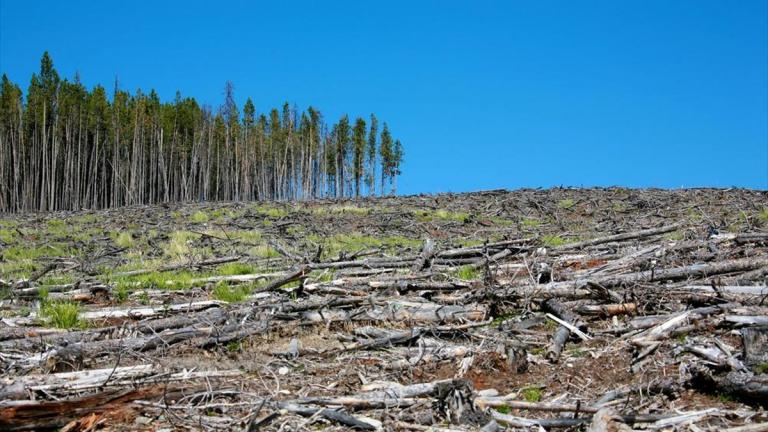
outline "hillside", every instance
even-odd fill
[[[0,429],[131,430],[189,429],[236,430],[376,430],[425,430],[434,425],[446,430],[509,429],[621,430],[633,429],[750,430],[737,427],[768,421],[768,318],[768,192],[738,189],[659,190],[611,188],[528,190],[299,202],[223,202],[136,206],[96,211],[9,214],[0,217],[0,366]]]

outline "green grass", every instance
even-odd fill
[[[186,257],[191,253],[189,243],[201,237],[201,235],[187,231],[175,231],[170,234],[170,239],[163,247],[164,253],[169,257],[178,260]]]
[[[455,276],[460,279],[465,280],[473,280],[477,279],[482,275],[482,271],[473,267],[469,265],[466,265],[461,267],[455,272]]]
[[[672,241],[680,241],[684,239],[684,235],[683,231],[679,230],[677,230],[666,234],[665,239]]]
[[[575,206],[575,202],[574,200],[569,198],[570,199],[564,199],[558,202],[557,206],[562,209],[570,209]]]
[[[511,412],[511,408],[510,407],[506,405],[503,405],[501,406],[493,408],[498,412],[504,414],[508,414]]]
[[[758,214],[758,219],[763,223],[768,224],[768,207],[764,207]]]
[[[87,324],[79,318],[80,308],[80,304],[69,302],[48,301],[46,300],[42,302],[40,310],[40,317],[44,319],[47,325],[56,328],[63,329],[82,328]]]
[[[227,343],[226,347],[227,351],[232,352],[238,352],[242,349],[242,345],[240,341],[232,341],[228,343]]]
[[[316,207],[311,209],[311,213],[318,215],[341,214],[350,214],[360,216],[364,216],[370,214],[374,209],[366,207],[361,207],[350,205],[334,205],[332,206]]]
[[[568,243],[565,239],[560,236],[556,235],[543,235],[542,240],[543,244],[547,246],[554,247],[560,246],[565,244]]]
[[[469,218],[469,214],[465,212],[453,212],[441,209],[437,210],[414,210],[412,213],[419,222],[430,222],[436,220],[450,221],[465,222]]]
[[[231,303],[235,303],[243,301],[251,293],[250,286],[246,285],[239,285],[235,287],[229,286],[227,283],[221,282],[214,287],[212,294],[213,298],[219,300]]]
[[[258,258],[275,258],[280,256],[279,252],[275,249],[268,245],[264,244],[249,248],[247,252],[249,255]]]
[[[45,257],[60,257],[69,255],[71,251],[66,246],[59,244],[49,244],[51,245],[24,247],[22,246],[14,246],[4,250],[3,255],[4,259],[8,261],[13,261],[32,260]]]
[[[112,235],[113,240],[118,247],[125,248],[130,248],[134,246],[134,240],[133,236],[131,232],[124,231],[122,232],[113,232]]]
[[[203,223],[208,222],[210,218],[208,214],[202,211],[198,211],[193,214],[189,217],[190,222],[197,223]]]
[[[525,401],[533,403],[541,401],[542,394],[540,389],[536,387],[530,387],[522,390],[522,396]]]
[[[543,223],[540,220],[532,218],[523,218],[521,222],[521,225],[526,228],[534,228],[539,226]]]
[[[50,276],[40,279],[39,284],[43,286],[54,285],[61,285],[70,284],[74,282],[74,277],[71,275],[60,275],[58,276]]]
[[[175,290],[188,288],[192,286],[191,280],[202,277],[202,275],[193,273],[189,271],[176,271],[174,272],[157,272],[133,276],[121,277],[111,281],[116,284],[116,290],[125,289],[130,291],[144,289],[164,289]]]
[[[281,208],[264,205],[256,205],[251,207],[251,210],[256,213],[263,216],[276,219],[288,216],[288,211]]]
[[[349,234],[339,234],[328,237],[324,237],[316,235],[308,235],[307,240],[323,245],[323,257],[336,257],[342,252],[354,252],[367,249],[380,248],[386,251],[394,252],[401,248],[419,248],[421,245],[421,240],[414,240],[403,237],[396,236],[384,237],[379,238],[360,234],[361,233],[353,233]]]
[[[762,363],[755,366],[755,369],[754,369],[757,374],[768,374],[768,362],[764,363]]]
[[[15,241],[18,236],[18,231],[17,233],[15,229],[8,229],[2,228],[4,229],[0,229],[0,242],[4,243],[9,244]]]
[[[237,262],[233,262],[222,265],[218,269],[216,274],[226,276],[231,275],[240,275],[256,273],[258,269],[254,266],[249,264]]]
[[[127,299],[130,293],[131,292],[129,287],[125,284],[117,284],[114,291],[115,297],[118,303],[124,303]]]

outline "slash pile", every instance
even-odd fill
[[[485,430],[691,430],[768,431],[768,191],[698,189],[676,191],[611,189],[528,190],[296,203],[219,203],[146,206],[109,210],[0,217],[0,314],[0,429],[5,430]]]

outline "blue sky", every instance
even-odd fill
[[[156,89],[163,100],[171,100],[178,89],[204,103],[220,105],[225,81],[232,80],[240,104],[250,95],[259,109],[266,110],[287,100],[301,107],[317,106],[331,122],[344,113],[363,117],[374,111],[404,143],[406,154],[398,192],[409,193],[528,187],[614,185],[645,187],[735,186],[768,189],[768,1],[412,1],[197,2],[193,1],[0,1],[0,70],[25,89],[44,49],[50,52],[61,75],[71,78],[77,70],[86,86],[102,83],[110,89],[117,75],[122,89]]]

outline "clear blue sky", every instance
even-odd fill
[[[408,193],[527,187],[613,185],[640,187],[737,186],[768,189],[768,1],[641,0],[631,1],[242,1],[32,1],[0,0],[0,70],[25,89],[44,49],[50,52],[61,75],[71,78],[78,70],[86,86],[101,83],[111,89],[116,75],[124,89],[155,88],[164,100],[171,100],[178,89],[204,103],[220,105],[225,80],[232,80],[240,105],[249,95],[262,111],[288,101],[303,108],[311,104],[321,109],[330,123],[343,113],[366,116],[374,111],[405,144],[406,156],[399,192]]]

